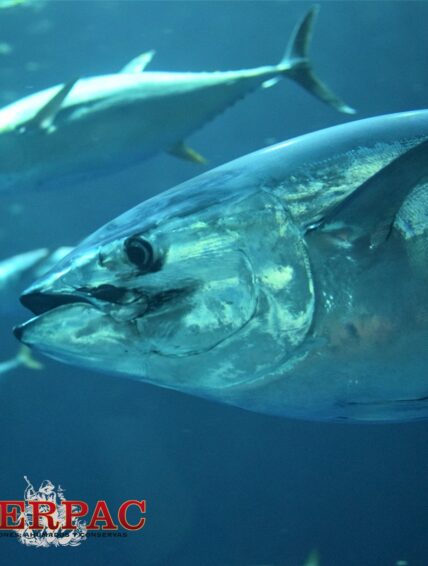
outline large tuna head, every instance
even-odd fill
[[[56,359],[104,371],[127,374],[159,385],[210,396],[216,390],[256,380],[276,366],[294,358],[311,325],[314,301],[312,283],[304,242],[299,231],[280,201],[271,194],[254,187],[231,191],[220,175],[206,175],[145,202],[99,230],[80,245],[52,271],[25,292],[21,301],[38,316],[16,329],[15,333],[26,344]]]

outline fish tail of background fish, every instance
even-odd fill
[[[313,6],[308,12],[294,30],[289,42],[283,58],[278,65],[278,70],[283,74],[294,80],[304,88],[322,101],[340,112],[348,114],[354,114],[355,110],[349,106],[332,92],[327,85],[322,82],[315,74],[312,68],[309,56],[309,50],[312,36],[313,26],[316,17],[319,10],[319,6]]]
[[[43,365],[34,358],[29,348],[25,346],[20,348],[17,354],[12,358],[3,362],[0,362],[0,375],[4,374],[17,368],[22,366],[30,369],[37,370],[42,369]]]

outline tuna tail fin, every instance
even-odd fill
[[[278,69],[291,78],[312,94],[330,106],[343,113],[350,114],[354,114],[355,110],[340,99],[316,76],[312,68],[309,56],[309,50],[312,37],[313,25],[319,10],[319,6],[313,6],[307,13],[302,20],[295,28],[289,41],[285,54],[278,66]]]

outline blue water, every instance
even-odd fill
[[[365,426],[306,423],[254,414],[130,381],[83,371],[46,360],[43,372],[21,370],[0,378],[0,500],[23,498],[25,473],[37,487],[46,478],[65,487],[67,499],[106,500],[113,511],[124,499],[147,499],[147,525],[126,538],[92,538],[75,548],[26,549],[13,538],[0,538],[0,564],[196,566],[301,566],[312,548],[319,549],[322,566],[393,566],[400,558],[412,566],[428,565],[428,425]],[[9,44],[13,51],[0,55],[0,104],[73,77],[114,72],[143,50],[157,49],[151,70],[189,71],[238,69],[279,61],[292,27],[310,5],[306,2],[142,2],[114,1],[57,1],[38,6],[0,10],[0,42]],[[318,74],[364,117],[427,107],[427,2],[348,2],[321,2],[322,9],[315,30],[312,55]],[[202,171],[198,167],[162,154],[132,170],[72,188],[47,193],[0,196],[0,258],[40,246],[69,245],[144,198],[168,188]],[[187,140],[214,166],[267,144],[348,120],[309,96],[288,80],[275,87],[253,94]],[[11,356],[16,346],[10,330],[17,320],[1,320],[0,360]]]

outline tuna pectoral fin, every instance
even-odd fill
[[[129,74],[137,74],[143,72],[152,60],[155,54],[155,50],[151,50],[141,54],[133,59],[123,67],[120,71],[120,73]]]
[[[373,249],[386,241],[390,233],[397,214],[407,196],[415,187],[424,183],[428,180],[428,138],[407,151],[395,159],[360,186],[325,217],[322,224],[324,230],[328,231],[329,226],[339,225],[355,227],[358,235],[368,240],[369,246]]]
[[[290,77],[315,96],[330,106],[341,112],[348,114],[354,114],[355,110],[340,99],[320,80],[317,77],[313,71],[309,57],[309,49],[312,36],[313,24],[319,8],[316,6],[309,10],[303,19],[296,27],[291,37],[284,56],[277,68],[284,74]]]
[[[20,349],[18,353],[17,358],[20,364],[30,369],[37,370],[43,369],[43,364],[34,358],[31,351],[27,346],[23,345]]]
[[[25,130],[37,129],[49,131],[52,127],[53,122],[60,109],[62,104],[74,86],[78,79],[73,79],[73,80],[63,85],[59,90],[36,114],[25,126]]]
[[[200,154],[191,148],[186,146],[182,141],[171,148],[168,152],[170,154],[185,160],[190,161],[197,164],[204,164],[208,161]]]

